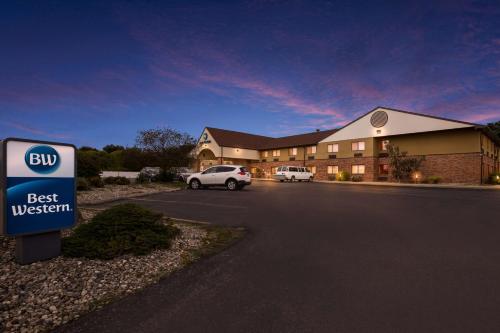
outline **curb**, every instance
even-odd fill
[[[98,202],[86,203],[77,203],[79,208],[80,207],[89,207],[96,206],[104,204],[112,203],[118,201],[136,198],[145,197],[150,195],[154,195],[156,194],[173,192],[181,190],[181,188],[173,188],[170,190],[164,190],[156,192],[140,194],[131,196],[120,197],[116,198],[103,200]]]
[[[315,180],[312,182],[317,183],[336,185],[348,185],[390,187],[420,188],[423,189],[451,189],[474,190],[493,190],[491,191],[500,190],[500,186],[488,185],[474,185],[444,184],[422,184],[400,183],[378,182],[370,182],[334,181]],[[278,182],[277,180],[271,179],[253,178],[252,181],[256,180],[259,181],[269,181]]]

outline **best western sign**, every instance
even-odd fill
[[[14,236],[43,233],[70,227],[76,222],[75,159],[75,147],[71,145],[37,141],[30,141],[19,139],[7,139],[2,142],[2,196],[1,200],[2,210],[2,232],[7,235]]]

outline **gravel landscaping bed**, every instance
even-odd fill
[[[197,255],[211,241],[207,241],[210,232],[206,227],[173,221],[173,224],[181,230],[181,235],[173,241],[171,249],[155,251],[148,255],[136,257],[132,256],[123,256],[109,261],[68,258],[60,257],[43,262],[22,266],[14,262],[14,248],[15,244],[13,239],[0,236],[0,332],[44,332],[78,317],[111,301],[137,291],[194,260]],[[82,209],[83,220],[91,218],[98,209]],[[68,235],[72,231],[65,231],[62,235]]]
[[[102,188],[92,188],[92,190],[86,191],[79,191],[77,194],[77,198],[78,204],[94,204],[111,201],[123,198],[127,198],[163,192],[174,191],[182,188],[173,184],[149,183],[147,184],[115,185],[107,185]]]

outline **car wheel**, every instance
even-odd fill
[[[310,177],[308,181],[311,182],[313,181],[313,177]]]
[[[230,179],[226,182],[226,186],[228,190],[233,191],[237,190],[238,188],[238,184],[235,179]]]
[[[284,180],[280,180],[280,182],[284,182]]]
[[[190,181],[190,185],[189,183],[191,189],[195,190],[200,189],[201,185],[200,181],[196,179],[194,179]]]
[[[295,176],[292,176],[290,180],[292,182],[296,181],[295,180]]]

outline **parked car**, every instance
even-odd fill
[[[251,184],[251,176],[249,171],[244,166],[238,165],[220,165],[216,166],[213,166],[202,172],[192,174],[187,179],[190,189],[198,189],[211,186],[225,186],[227,189],[232,191],[245,188],[243,187]]]
[[[280,182],[289,181],[301,181],[303,180],[312,181],[314,177],[313,173],[309,169],[305,167],[289,166],[281,166],[278,167],[275,175],[273,175],[273,178],[279,180]]]
[[[194,173],[194,171],[193,170],[186,167],[176,167],[178,168],[173,168],[173,172],[174,171],[176,175],[176,179],[179,181],[186,182],[188,177]]]

